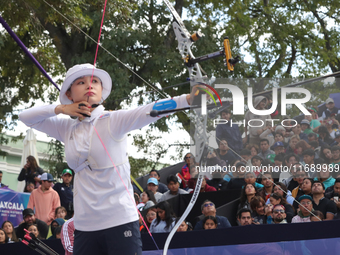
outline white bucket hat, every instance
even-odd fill
[[[101,80],[103,89],[102,94],[102,98],[100,102],[101,103],[108,97],[111,92],[112,85],[112,81],[110,76],[106,71],[99,69],[98,69],[91,64],[87,63],[85,64],[75,65],[67,71],[65,80],[64,80],[60,93],[59,97],[61,104],[71,104],[73,103],[66,95],[67,90],[70,88],[72,83],[77,79],[84,76],[92,76],[92,74],[97,77]]]

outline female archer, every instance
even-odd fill
[[[154,108],[154,103],[139,107],[132,110],[106,111],[101,104],[109,95],[111,91],[112,83],[110,76],[106,71],[96,68],[90,64],[81,64],[70,68],[66,74],[59,97],[61,104],[36,107],[25,110],[19,116],[20,120],[28,126],[43,132],[65,144],[65,154],[68,165],[76,172],[74,183],[74,221],[75,229],[74,254],[116,254],[133,255],[142,253],[142,247],[139,229],[137,210],[126,189],[133,195],[133,190],[130,179],[130,168],[127,151],[127,133],[132,130],[141,128],[157,120],[146,114]],[[184,95],[171,99],[177,108],[189,107],[191,95]],[[72,116],[74,118],[62,118],[60,114]]]

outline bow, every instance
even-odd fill
[[[208,80],[207,76],[203,76],[201,67],[200,67],[199,62],[214,58],[221,56],[225,56],[225,64],[230,72],[234,70],[234,65],[239,61],[239,57],[232,59],[228,37],[224,39],[224,50],[219,51],[196,58],[194,56],[191,50],[192,44],[204,35],[200,32],[196,32],[191,35],[185,27],[183,22],[177,12],[168,0],[164,0],[165,3],[170,10],[176,21],[173,23],[173,27],[178,43],[178,48],[185,65],[188,67],[191,89],[193,89],[199,85],[207,87],[214,91],[214,90],[210,85],[213,81],[212,79]],[[206,157],[208,150],[207,119],[207,115],[201,112],[201,107],[194,104],[206,104],[206,94],[210,92],[202,88],[203,92],[201,95],[201,100],[195,100],[191,102],[196,106],[191,107],[192,111],[190,114],[191,120],[195,126],[194,140],[195,142],[194,150],[195,148],[195,158],[199,160],[200,167],[204,166],[206,162]],[[192,209],[198,197],[203,179],[204,176],[202,171],[199,172],[196,186],[189,204],[183,214],[169,234],[164,246],[163,255],[166,255],[170,243],[173,236],[181,224],[186,218]],[[202,91],[199,89],[198,94]]]

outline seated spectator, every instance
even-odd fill
[[[250,202],[250,207],[252,211],[253,223],[256,224],[266,224],[266,218],[267,218],[265,214],[265,202],[262,197],[258,196],[255,196]]]
[[[141,234],[142,233],[148,233],[147,228],[150,229],[150,226],[152,222],[157,216],[157,209],[155,208],[148,208],[145,213],[144,220],[144,221],[140,227]],[[145,226],[146,223],[147,229]],[[145,221],[145,225],[144,223]]]
[[[1,227],[5,232],[8,237],[9,238],[8,243],[18,242],[18,239],[17,239],[13,224],[11,223],[13,222],[6,220],[8,221],[4,221]]]
[[[151,170],[149,174],[149,178],[156,178],[158,181],[158,192],[162,193],[163,195],[167,190],[168,192],[168,188],[167,185],[166,185],[161,182],[160,181],[161,176],[160,175],[159,171],[158,171],[154,169],[152,170]]]
[[[190,153],[187,153],[184,158],[185,164],[182,168],[181,170],[182,182],[182,187],[183,189],[187,189],[188,185],[188,182],[191,177],[190,174],[190,167],[197,164],[196,163],[194,156]]]
[[[221,139],[219,143],[219,148],[216,150],[218,158],[224,161],[227,167],[232,164],[230,163],[237,158],[235,154],[230,150],[228,146],[228,142],[225,139]]]
[[[139,209],[141,208],[145,205],[144,204],[140,202],[140,197],[135,191],[134,196],[134,197],[136,205],[137,210],[141,210]]]
[[[51,226],[51,231],[52,235],[46,239],[60,239],[60,231],[62,226],[65,222],[65,220],[60,218],[56,218],[56,219],[52,221]],[[56,230],[58,229],[59,227],[59,238],[57,238],[57,234],[58,234]]]
[[[289,153],[291,154],[287,154],[284,158],[283,165],[284,166],[288,167],[289,171],[287,172],[285,171],[281,172],[279,179],[279,181],[284,183],[287,187],[287,189],[289,184],[293,178],[293,173],[292,175],[293,169],[293,165],[299,162],[299,158],[296,154],[292,153]],[[294,187],[295,188],[297,185]]]
[[[227,186],[227,190],[241,190],[244,185],[246,184],[244,178],[246,170],[246,164],[242,162],[240,162],[236,164],[236,170],[233,174],[234,178],[231,178]]]
[[[272,147],[271,147],[275,154],[276,155],[280,155],[278,154],[283,153],[285,152],[285,148],[283,143],[279,141],[280,142],[275,142]]]
[[[57,208],[56,208],[55,212],[56,218],[60,218],[65,220],[64,221],[66,221],[65,219],[67,214],[67,211],[65,207],[61,206]]]
[[[312,202],[313,200],[311,196],[307,195],[301,195],[298,200],[300,204],[299,205],[299,209],[300,209],[297,215],[293,217],[292,222],[293,223],[308,222],[312,221],[310,219],[311,213],[313,210],[313,206]]]
[[[320,121],[317,119],[319,118],[317,112],[317,107],[311,107],[307,110],[312,114],[310,115],[305,115],[305,119],[307,119],[310,123],[310,127],[314,132],[314,129],[321,125]]]
[[[218,225],[217,218],[213,216],[206,216],[203,220],[203,229],[207,230],[208,229],[216,229]]]
[[[273,224],[283,224],[287,223],[286,217],[285,208],[284,206],[280,204],[277,204],[273,206],[272,216],[273,218]]]
[[[338,112],[339,111],[337,107],[335,107],[334,100],[331,98],[327,98],[327,100],[325,101],[327,109],[323,111],[321,116],[322,120],[327,119],[325,118],[332,116],[330,115],[334,113],[337,114]]]
[[[241,162],[247,163],[246,164],[247,166],[251,166],[251,151],[248,149],[244,149],[242,150],[241,150],[240,154],[241,158]]]
[[[284,218],[288,221],[286,222],[290,223],[292,219],[295,214],[293,209],[291,205],[286,202],[285,198],[284,198],[280,195],[276,193],[274,193],[270,195],[270,202],[273,206],[278,205],[282,205],[285,209],[285,216]]]
[[[212,172],[216,170],[216,166],[221,167],[221,168],[226,167],[226,161],[222,159],[219,158],[217,150],[210,150],[207,155],[207,158],[206,165],[208,169],[212,169],[208,172]],[[192,174],[191,177],[193,176]]]
[[[73,215],[73,186],[72,184],[73,174],[72,170],[68,169],[64,169],[62,172],[61,179],[64,181],[61,183],[56,183],[53,187],[53,188],[58,194],[60,198],[60,204],[66,209],[67,213],[67,215],[63,218],[68,219],[72,217]],[[56,216],[56,218],[62,218],[60,217]]]
[[[242,208],[238,211],[237,215],[237,219],[240,226],[243,226],[250,225],[254,222],[252,222],[252,218],[250,209],[246,208]]]
[[[188,192],[178,187],[180,186],[178,179],[175,175],[169,175],[167,179],[168,188],[169,190],[163,194],[160,200],[158,201],[164,201],[174,197],[180,194],[188,194]]]
[[[338,130],[339,126],[339,122],[334,118],[327,118],[323,123],[326,127],[332,139],[336,138],[335,137],[335,132]],[[336,142],[333,142],[333,143],[329,145],[332,146],[336,144]]]
[[[312,187],[313,179],[309,178],[304,178],[303,183],[301,187],[303,194],[297,194],[295,200],[298,200],[301,195],[307,195],[312,196]],[[295,201],[294,200],[293,207],[296,211],[298,208],[298,203]]]
[[[274,142],[272,146],[269,148],[274,151],[274,147],[275,143],[280,142],[284,145],[284,147],[285,149],[288,145],[288,143],[286,143],[283,135],[281,135],[283,134],[279,132],[275,132],[274,137]],[[284,129],[282,126],[281,127]]]
[[[320,156],[320,158],[323,159],[326,163],[331,164],[333,161],[333,157],[331,151],[331,147],[328,145],[326,144],[321,147]]]
[[[251,172],[247,172],[245,175],[244,181],[245,179],[246,184],[254,184],[255,186],[258,190],[264,187],[263,185],[257,182],[256,183],[256,178],[255,173]]]
[[[302,162],[303,162],[303,157],[302,153],[307,150],[310,149],[310,148],[309,144],[305,141],[303,140],[301,140],[295,145],[296,153],[299,157],[299,161]]]
[[[27,207],[28,208],[35,209],[35,212],[38,218],[42,220],[48,224],[46,225],[50,225],[55,218],[55,212],[56,208],[60,206],[60,198],[57,192],[51,187],[53,182],[55,181],[53,177],[50,173],[45,173],[41,175],[42,184],[31,193]]]
[[[202,213],[205,217],[208,216],[212,216],[216,217],[217,221],[217,228],[226,228],[231,227],[231,226],[227,218],[223,216],[220,216],[216,215],[216,211],[215,204],[212,202],[208,200],[205,200],[201,206]],[[201,220],[196,223],[194,230],[199,230],[203,229],[203,220]]]
[[[307,135],[310,133],[313,133],[313,131],[310,126],[310,121],[307,119],[303,119],[300,124],[302,132]],[[300,138],[302,139],[301,136]]]
[[[141,209],[141,210],[145,210],[153,206],[157,203],[154,196],[153,192],[149,190],[145,190],[141,195],[141,201],[144,205]]]
[[[231,115],[230,110],[226,109],[221,112],[221,118],[227,121],[227,123],[219,124],[217,125],[216,130],[216,140],[217,144],[219,144],[219,140],[225,139],[230,142],[229,143],[230,148],[237,153],[239,153],[243,147],[242,139],[238,124],[232,124],[231,126],[230,118],[231,120]]]
[[[320,140],[324,143],[328,145],[330,145],[334,143],[334,139],[331,137],[329,132],[326,126],[321,125],[321,126],[318,127],[319,142]]]
[[[307,149],[303,151],[302,150],[303,162],[305,163],[306,169],[307,167],[310,171],[313,167],[314,170],[316,168],[312,166],[315,166],[315,161],[314,163],[315,156],[315,152],[312,148],[308,148],[310,149]]]
[[[285,157],[285,153],[281,153],[277,155],[276,155],[274,159],[275,171],[277,171],[280,175],[279,176],[280,178],[281,173],[280,173],[280,169],[283,164],[284,158]]]
[[[24,222],[21,223],[16,229],[16,234],[17,238],[19,238],[23,239],[25,235],[26,234],[24,230],[25,228],[28,229],[28,226],[34,224],[36,224],[38,229],[41,236],[41,237],[45,239],[48,233],[48,228],[47,224],[39,219],[36,218],[33,210],[29,208],[28,208],[23,211],[23,218]]]
[[[335,165],[340,165],[340,146],[336,146],[338,145],[331,147],[332,157],[332,161],[331,165],[332,165],[334,169],[335,167]],[[339,171],[339,166],[337,166],[338,168]]]
[[[250,204],[251,200],[256,196],[257,192],[257,190],[254,184],[246,184],[243,188],[241,193],[240,202],[239,207],[238,205],[238,210],[242,209],[243,208],[251,209]]]
[[[317,176],[314,180],[314,181],[318,180],[322,182],[326,190],[329,187],[333,186],[335,182],[335,180],[331,175],[329,168],[329,165],[325,163],[322,164],[318,166],[321,167],[321,171],[317,172]]]
[[[315,210],[314,209],[313,214],[310,215],[310,221],[313,222],[317,222],[322,221],[324,220],[324,216],[322,212],[317,210]]]
[[[61,234],[62,226],[58,226],[54,231],[54,235],[52,236],[55,236],[55,239],[60,239],[61,238]]]
[[[268,139],[261,139],[260,142],[260,149],[261,151],[257,155],[263,159],[266,159],[269,154],[275,154],[275,152],[270,149],[269,143]]]
[[[37,188],[39,181],[40,183],[40,179],[38,176],[43,174],[43,170],[39,167],[35,158],[36,157],[30,156],[28,156],[26,160],[26,163],[20,173],[18,177],[18,181],[25,181],[25,187],[24,192],[27,192],[27,188],[26,190],[27,184],[28,182],[33,183]]]
[[[337,211],[335,203],[331,201],[324,196],[325,191],[325,187],[323,183],[321,181],[317,180],[316,182],[315,180],[312,186],[313,204],[313,209],[321,211],[323,213],[325,220],[332,220]]]
[[[338,219],[340,218],[340,204],[339,200],[340,188],[340,178],[337,178],[335,181],[334,185],[332,187],[328,188],[329,192],[325,194],[325,198],[326,197],[335,203],[337,208],[337,213],[335,218]]]
[[[274,182],[272,177],[272,173],[268,172],[265,172],[261,177],[261,184],[264,186],[260,192],[259,190],[259,196],[260,196],[266,201],[269,197],[272,192],[273,186],[274,186]]]
[[[295,146],[296,146],[296,145],[300,140],[300,139],[299,135],[296,135],[296,134],[292,136],[289,142],[289,146],[286,149],[286,154],[290,154],[292,153],[297,154]]]
[[[290,171],[291,177],[290,177],[283,181],[283,182],[287,187],[288,190],[293,191],[297,186],[298,188],[299,184],[295,176],[298,171],[300,172],[301,168],[303,168],[303,165],[300,163],[294,163],[291,167]]]
[[[334,134],[334,139],[336,143],[335,145],[340,146],[340,132],[338,129]]]
[[[153,233],[161,233],[170,232],[175,225],[176,216],[175,215],[170,204],[166,201],[162,201],[156,205],[157,212],[157,216],[152,222],[150,226],[150,232]]]
[[[204,179],[203,177],[201,187],[200,189],[200,193],[205,192],[210,192],[215,191],[217,190],[213,187],[207,184],[207,182],[205,178]],[[198,176],[194,176],[196,177],[192,178],[192,186],[190,188],[194,189],[189,193],[193,193],[197,183],[197,180]]]
[[[9,242],[9,238],[6,233],[3,229],[0,229],[0,244],[5,244]]]
[[[280,195],[285,199],[286,199],[287,203],[293,205],[294,201],[294,197],[292,197],[292,194],[282,182],[276,182],[273,187],[272,192],[272,193],[276,193]],[[270,199],[268,198],[266,202],[266,204],[268,204],[270,203]]]
[[[163,194],[157,191],[159,186],[158,187],[159,183],[158,180],[155,178],[149,178],[147,182],[147,190],[151,191],[154,195],[156,202],[159,202]]]
[[[32,192],[35,188],[35,184],[30,182],[28,182],[25,189],[26,191],[24,192],[31,193],[32,193]]]
[[[192,224],[189,222],[185,220],[186,221],[183,221],[179,227],[178,226],[177,232],[181,232],[192,231],[193,229]]]
[[[252,166],[252,170],[255,174],[257,177],[262,171],[262,164],[263,158],[259,157],[261,156],[256,155],[254,156],[253,156],[251,160]]]
[[[60,238],[65,251],[65,255],[69,255],[73,254],[74,235],[75,230],[73,218],[71,218],[63,224],[63,225]]]
[[[216,189],[217,191],[222,190],[227,190],[227,188],[228,182],[224,180],[222,175],[220,171],[215,171],[212,176],[212,179],[206,181],[208,185]]]
[[[273,205],[269,203],[270,204],[266,204],[264,210],[265,214],[266,224],[273,224]]]
[[[286,128],[280,125],[279,125],[275,127],[275,135],[277,134],[281,134],[282,138],[282,140],[279,139],[274,137],[275,141],[279,141],[283,142],[286,146],[287,147],[290,139],[291,133],[290,135],[291,129],[291,128],[286,127]],[[287,127],[288,122],[290,125],[290,122],[286,120],[285,122]]]
[[[296,168],[297,169],[295,173],[294,171],[294,177],[298,184],[298,186],[292,190],[292,197],[296,198],[304,194],[303,189],[302,191],[302,186],[305,178],[308,178],[308,176],[305,170],[302,165]]]
[[[39,233],[38,226],[36,224],[32,224],[31,226],[30,224],[27,230],[31,233],[33,233],[36,238],[41,239],[46,239],[44,238],[41,236],[40,235],[40,231]]]
[[[260,152],[259,146],[255,144],[248,144],[246,147],[246,149],[250,150],[251,154],[251,158],[252,157],[256,155]]]

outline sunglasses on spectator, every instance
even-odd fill
[[[273,213],[281,213],[282,214],[286,212],[283,210],[273,210]]]
[[[207,203],[203,205],[205,206],[203,207],[214,206],[214,204],[212,203]]]
[[[192,157],[190,156],[187,156],[183,158],[187,159],[190,159]]]

